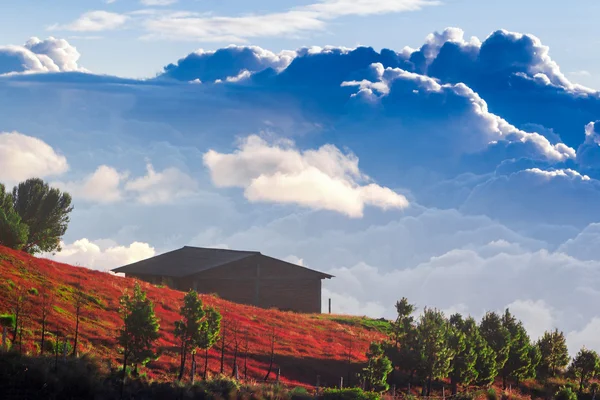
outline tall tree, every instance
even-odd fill
[[[478,374],[475,367],[477,359],[475,335],[477,327],[474,323],[466,323],[460,314],[455,314],[450,317],[450,323],[452,328],[449,340],[449,344],[454,353],[454,356],[451,362],[451,370],[449,375],[451,382],[453,395],[457,393],[458,389],[458,385],[468,385],[477,379]]]
[[[598,354],[593,350],[589,350],[585,348],[582,348],[573,359],[570,368],[571,372],[579,379],[579,392],[582,392],[585,385],[598,374],[600,367],[600,360]]]
[[[408,302],[407,298],[404,297],[396,303],[397,318],[392,323],[390,337],[390,342],[384,344],[384,350],[387,357],[391,360],[393,368],[392,373],[396,368],[409,373],[409,384],[416,371],[417,360],[417,356],[415,348],[416,332],[415,323],[413,315],[416,309],[415,305]]]
[[[381,344],[375,342],[370,344],[367,354],[368,361],[367,365],[363,370],[363,375],[367,384],[369,389],[378,392],[383,392],[388,390],[389,386],[387,382],[387,378],[392,369],[391,361],[385,356],[384,350]]]
[[[123,383],[125,379],[127,366],[133,365],[135,375],[139,364],[144,365],[149,361],[157,356],[154,350],[154,343],[159,337],[159,323],[158,319],[155,315],[153,302],[148,299],[145,292],[141,288],[140,284],[136,281],[132,295],[126,290],[120,298],[120,313],[123,320],[123,326],[119,333],[118,341],[123,350]]]
[[[537,348],[531,345],[530,339],[525,329],[520,321],[516,321],[508,312],[504,316],[513,320],[506,325],[511,334],[511,345],[509,351],[509,355],[502,372],[504,386],[508,378],[514,379],[517,386],[524,379],[535,376],[535,369],[539,360]]]
[[[0,184],[0,245],[19,250],[21,250],[27,243],[29,235],[29,227],[22,221],[20,216],[15,210],[13,204],[13,199],[11,194],[6,192],[4,184]]]
[[[551,332],[546,331],[542,337],[537,342],[541,355],[541,359],[539,367],[540,372],[545,375],[549,375],[553,377],[559,372],[566,368],[570,359],[567,346],[566,339],[563,333],[556,329]]]
[[[508,356],[506,361],[501,370],[503,383],[503,387],[506,387],[508,378],[513,378],[517,383],[527,375],[530,368],[531,361],[529,356],[530,342],[528,334],[520,321],[518,321],[507,308],[502,317],[502,326],[509,332],[509,341]]]
[[[473,318],[470,317],[465,320],[465,325],[470,334],[477,357],[475,365],[475,369],[477,373],[475,384],[486,387],[490,385],[494,382],[498,372],[496,365],[496,354],[481,334],[478,326]]]
[[[17,337],[20,328],[21,330],[23,325],[23,320],[28,310],[27,295],[28,293],[23,287],[17,286],[10,292],[10,296],[12,301],[12,313],[15,318],[15,327],[12,334],[11,342],[13,346],[16,344]]]
[[[49,187],[47,183],[37,178],[33,178],[18,184],[13,190],[12,194],[13,206],[23,223],[27,225],[29,229],[27,242],[22,249],[31,254],[45,252],[60,251],[60,240],[65,233],[69,222],[69,213],[74,209],[71,205],[71,196],[67,193],[63,193],[58,189]]]
[[[451,327],[441,311],[425,308],[424,312],[421,316],[416,329],[417,333],[415,347],[418,357],[418,371],[419,375],[423,381],[423,394],[429,396],[431,392],[432,382],[438,379],[445,378],[448,374],[450,370],[450,363],[454,355],[453,351],[448,344]]]
[[[206,380],[208,373],[208,353],[210,348],[215,344],[219,337],[222,317],[220,313],[213,307],[205,307],[205,319],[206,323],[203,328],[198,345],[199,348],[205,350],[205,356],[204,377]]]
[[[74,290],[73,301],[75,310],[76,322],[75,329],[74,342],[72,352],[72,356],[76,357],[78,353],[79,335],[80,321],[83,307],[85,306],[85,296],[80,283],[74,284]]]
[[[510,342],[511,340],[510,333],[503,324],[500,316],[494,312],[489,312],[484,315],[479,328],[481,335],[494,352],[496,357],[496,368],[499,372],[503,369],[506,362],[507,361],[510,348]]]
[[[202,302],[198,295],[194,290],[190,290],[184,297],[184,301],[180,310],[181,320],[175,322],[175,336],[181,341],[180,367],[178,380],[182,379],[185,367],[187,354],[195,354],[196,349],[201,340],[201,336],[206,328],[205,313]]]
[[[40,353],[43,354],[45,350],[46,333],[48,324],[48,320],[53,308],[54,300],[54,296],[52,291],[48,284],[44,283],[42,286],[40,293],[41,305],[40,303],[41,321],[41,332]]]

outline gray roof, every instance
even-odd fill
[[[169,276],[179,278],[189,276],[204,271],[218,267],[253,256],[262,255],[259,251],[243,251],[224,249],[204,248],[185,246],[183,248],[169,252],[160,255],[127,265],[111,270],[116,273],[153,275],[160,276]],[[312,271],[319,274],[324,278],[330,278],[333,276],[317,271]],[[295,266],[299,268],[308,269],[303,267],[280,260],[281,262]]]

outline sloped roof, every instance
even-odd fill
[[[180,278],[218,267],[250,257],[263,254],[256,251],[242,251],[225,249],[205,248],[185,246],[183,248],[169,252],[160,255],[127,265],[111,270],[116,273],[153,275]],[[323,278],[330,278],[333,276],[317,271],[309,270],[318,274]],[[308,270],[307,268],[279,260],[284,263]]]

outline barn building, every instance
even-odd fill
[[[216,293],[220,298],[239,303],[253,305],[264,308],[275,308],[307,313],[321,313],[321,281],[334,276],[260,254],[261,252],[191,247],[186,247],[114,269],[111,271],[155,284],[163,284],[177,290],[186,291],[193,289],[200,293]]]

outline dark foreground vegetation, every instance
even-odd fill
[[[134,399],[138,400],[153,399],[199,399],[230,400],[234,399],[261,400],[296,400],[313,399],[317,396],[302,387],[289,388],[283,385],[251,382],[241,383],[230,377],[220,375],[193,383],[173,382],[156,382],[142,375],[128,380],[121,394],[121,370],[95,359],[87,357],[74,358],[36,357],[23,356],[15,352],[0,353],[0,397],[4,400],[19,399],[38,400],[91,400]],[[378,395],[357,389],[325,389],[320,391],[318,398],[325,400],[376,400]]]

